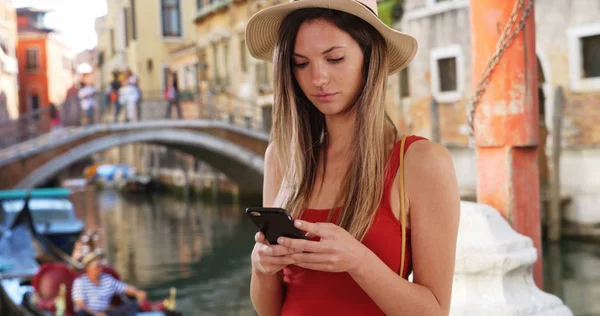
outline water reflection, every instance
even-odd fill
[[[160,299],[166,297],[171,286],[177,287],[178,308],[188,315],[254,315],[249,298],[250,262],[249,254],[253,243],[254,229],[249,221],[244,217],[242,208],[235,205],[204,204],[199,202],[187,203],[172,197],[156,196],[125,197],[110,191],[98,192],[98,204],[101,216],[102,233],[109,262],[120,272],[123,279],[148,290],[150,299]]]
[[[560,297],[567,306],[569,306],[575,315],[600,315],[600,244],[583,242],[570,240],[566,240],[558,244],[545,243],[543,251],[544,255],[544,275],[545,273],[544,285],[545,291],[552,293]]]
[[[161,299],[167,296],[170,287],[175,286],[178,291],[178,308],[188,315],[255,315],[249,299],[250,261],[249,255],[253,244],[254,226],[243,216],[243,206],[195,203],[186,203],[173,197],[157,196],[123,197],[114,191],[97,192],[101,231],[109,261],[121,274],[124,280],[148,290],[150,299]],[[571,308],[575,315],[600,315],[600,244],[571,241],[564,241],[559,244],[553,245],[546,243],[543,251],[544,255],[545,291],[557,295]]]

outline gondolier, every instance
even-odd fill
[[[74,303],[76,312],[76,316],[103,316],[107,315],[112,316],[133,316],[140,310],[136,302],[127,303],[110,310],[110,304],[111,300],[114,295],[124,294],[136,297],[139,303],[146,300],[146,292],[139,290],[116,279],[110,275],[102,272],[102,268],[100,262],[104,256],[102,252],[93,252],[86,255],[82,260],[86,273],[79,277],[73,282],[72,291],[72,299]]]

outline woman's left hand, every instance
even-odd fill
[[[339,226],[332,223],[312,223],[299,220],[294,221],[296,227],[307,232],[309,236],[319,236],[321,241],[317,241],[279,237],[278,243],[287,247],[302,251],[304,252],[288,255],[296,261],[295,265],[308,269],[329,272],[347,272],[352,275],[360,272],[363,267],[363,263],[368,256],[366,256],[370,250],[344,229]]]

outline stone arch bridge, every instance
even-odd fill
[[[118,124],[99,124],[53,132],[2,150],[0,152],[0,189],[18,188],[23,189],[33,188],[51,178],[68,166],[95,153],[114,147],[134,143],[146,143],[163,145],[195,156],[222,172],[239,185],[241,195],[255,195],[262,193],[263,165],[263,156],[268,143],[268,136],[265,132],[232,125],[226,122],[201,120],[158,120],[152,121],[133,122]]]

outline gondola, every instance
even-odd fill
[[[64,252],[71,253],[75,242],[85,227],[84,223],[76,216],[74,207],[71,201],[71,190],[63,188],[44,188],[40,189],[35,189],[29,192],[30,198],[28,202],[28,207],[38,234],[42,235],[54,245],[59,248]],[[0,190],[0,207],[2,208],[4,216],[3,224],[14,222],[16,217],[23,208],[25,203],[24,197],[29,193],[25,190]]]
[[[22,191],[24,203],[23,208],[8,227],[3,227],[0,236],[0,243],[14,243],[10,248],[20,253],[9,257],[15,262],[10,262],[11,266],[0,273],[0,310],[3,315],[28,315],[41,316],[54,315],[69,316],[74,315],[73,304],[70,297],[70,291],[72,283],[76,277],[84,273],[82,264],[51,242],[43,235],[38,232],[29,205],[29,201],[43,193],[38,192]],[[178,316],[183,315],[175,310],[176,304],[175,289],[172,289],[169,297],[161,301],[153,302],[148,301],[139,303],[141,312],[136,315],[153,315]],[[32,247],[32,243],[55,260],[51,262],[38,265],[34,258],[35,252]],[[122,295],[113,298],[112,304],[116,305],[127,302],[132,298]],[[120,280],[119,274],[112,267],[105,265],[102,270]],[[18,243],[23,243],[24,249],[20,249]],[[22,234],[27,233],[16,238],[15,234]],[[30,269],[23,269],[29,264]]]

